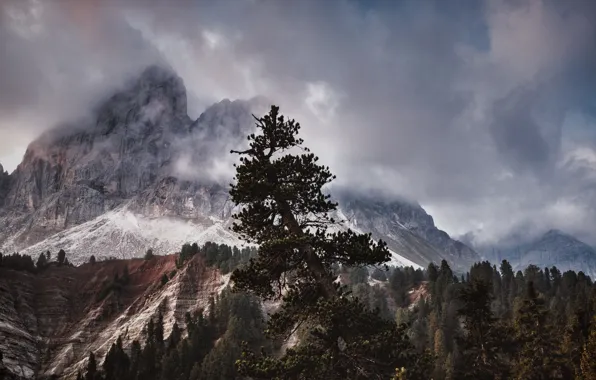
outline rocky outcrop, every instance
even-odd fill
[[[17,251],[35,256],[41,252],[65,249],[75,264],[84,263],[92,252],[97,257],[138,257],[151,247],[157,254],[168,254],[186,241],[202,243],[210,241],[238,246],[238,238],[229,232],[234,206],[229,198],[227,188],[233,173],[233,164],[237,158],[228,152],[247,143],[246,136],[254,126],[252,113],[261,114],[267,111],[262,97],[246,101],[224,100],[208,108],[194,122],[187,116],[185,87],[181,79],[169,69],[155,66],[146,69],[139,77],[127,84],[117,93],[99,104],[87,120],[61,126],[44,134],[29,146],[23,161],[11,175],[0,173],[0,219],[0,251]],[[465,268],[478,258],[474,252],[435,227],[432,219],[420,206],[351,195],[340,200],[342,210],[347,217],[343,226],[369,232],[389,243],[396,265],[426,266],[430,261],[439,262],[444,258],[457,268]]]
[[[478,254],[472,249],[463,243],[453,239],[445,232],[436,227],[432,218],[419,204],[405,200],[393,199],[389,200],[380,196],[376,197],[353,193],[345,190],[339,190],[334,193],[339,202],[341,211],[354,226],[365,232],[370,232],[377,238],[385,240],[394,251],[420,265],[425,266],[432,262],[439,263],[444,259],[455,269],[467,271],[472,263],[480,261]]]
[[[9,173],[5,171],[3,167],[0,163],[0,207],[4,206],[4,201],[8,194],[8,192],[10,188],[10,178],[11,180]]]
[[[24,379],[54,376],[67,379],[76,377],[76,372],[84,368],[89,351],[93,351],[101,361],[112,343],[121,335],[125,345],[131,344],[133,340],[141,338],[142,330],[149,320],[161,310],[164,316],[164,329],[167,337],[175,321],[184,327],[184,313],[208,307],[209,297],[220,292],[227,283],[229,276],[221,276],[217,270],[205,266],[199,256],[194,256],[164,287],[159,284],[164,273],[170,276],[175,269],[174,256],[166,256],[147,261],[141,259],[108,261],[74,267],[51,267],[36,275],[0,268],[0,351],[4,353],[3,364],[13,377]],[[123,274],[125,266],[129,270],[130,280],[120,293],[109,293],[103,300],[98,296],[116,273]]]
[[[93,220],[111,211],[125,209],[146,217],[179,217],[210,226],[209,217],[229,218],[232,207],[229,203],[226,189],[205,174],[205,170],[244,138],[238,131],[250,129],[251,102],[225,100],[209,108],[194,122],[187,116],[185,87],[181,79],[170,70],[158,67],[149,67],[140,76],[97,107],[91,118],[78,124],[63,125],[44,134],[29,146],[22,162],[11,176],[0,171],[0,206],[0,249],[11,251],[20,251],[60,232]]]

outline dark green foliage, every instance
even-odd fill
[[[168,339],[164,338],[163,316],[160,311],[146,326],[143,344],[136,341],[132,342],[128,355],[121,338],[112,344],[103,363],[101,374],[98,370],[95,357],[90,358],[90,362],[84,379],[125,380],[178,380],[201,379],[233,379],[237,377],[235,363],[241,356],[243,342],[247,342],[249,348],[255,349],[263,347],[271,353],[272,346],[263,336],[264,323],[260,306],[257,299],[247,294],[233,293],[225,289],[213,304],[214,310],[209,313],[211,318],[204,318],[203,313],[187,314],[185,328],[188,333],[187,338],[182,338],[182,329],[175,323]]]
[[[353,269],[349,271],[349,280],[352,285],[362,284],[367,282],[369,277],[369,274],[367,268],[361,267],[354,267]]]
[[[103,372],[105,380],[123,380],[128,376],[130,368],[130,360],[123,349],[122,340],[119,336],[116,343],[113,344],[107,354],[103,364]]]
[[[303,141],[297,136],[301,126],[293,120],[287,120],[279,113],[279,107],[272,106],[268,115],[255,119],[259,134],[248,135],[249,149],[240,152],[240,163],[236,168],[236,183],[231,185],[230,196],[235,203],[245,207],[234,217],[239,221],[231,228],[247,241],[259,245],[258,255],[231,275],[237,290],[249,291],[263,299],[283,299],[281,309],[270,318],[267,332],[270,337],[286,338],[295,328],[308,322],[309,340],[290,350],[279,359],[268,356],[258,357],[248,351],[237,366],[241,374],[255,378],[314,379],[391,377],[397,368],[406,367],[409,378],[424,377],[417,372],[420,356],[415,352],[404,332],[391,321],[385,321],[356,298],[346,297],[345,290],[334,283],[333,268],[337,264],[347,267],[362,267],[383,264],[389,260],[390,254],[384,241],[374,242],[369,234],[357,234],[350,230],[343,232],[327,231],[336,222],[328,215],[338,207],[321,188],[335,178],[327,168],[318,164],[318,158],[302,145]],[[353,282],[360,283],[366,282],[368,275],[366,268],[354,270]],[[285,287],[289,290],[282,296],[280,289]]]
[[[97,295],[97,300],[101,301],[107,297],[111,293],[118,295],[123,291],[130,281],[130,277],[127,266],[125,266],[124,271],[122,277],[119,276],[118,272],[115,272],[111,281],[107,280],[104,281],[101,289]]]
[[[31,273],[36,273],[36,266],[32,258],[28,255],[23,255],[16,253],[9,255],[2,255],[0,252],[0,267],[1,267],[18,271],[27,271]]]
[[[66,252],[62,249],[60,249],[58,253],[57,259],[58,261],[58,265],[61,266],[66,263],[68,263],[64,260],[66,260]]]
[[[396,372],[387,368],[406,365],[405,378],[418,378],[431,379],[501,378],[594,379],[595,324],[596,289],[589,278],[579,274],[568,273],[566,283],[555,267],[548,270],[550,287],[545,284],[546,293],[531,292],[525,275],[518,277],[522,288],[514,293],[512,307],[502,306],[512,290],[506,286],[494,287],[495,282],[506,284],[516,277],[505,261],[499,268],[481,263],[470,269],[470,281],[466,283],[452,281],[440,294],[441,302],[431,294],[438,290],[435,283],[451,272],[447,264],[437,268],[435,282],[427,281],[429,273],[407,268],[391,268],[388,273],[393,280],[382,286],[363,283],[350,286],[342,305],[329,305],[324,301],[311,307],[322,322],[316,328],[300,329],[300,344],[291,349],[279,360],[274,359],[279,353],[279,342],[266,339],[264,331],[284,325],[288,319],[283,315],[275,315],[268,327],[263,319],[259,300],[247,294],[224,290],[221,295],[210,298],[207,313],[187,314],[183,325],[175,324],[169,336],[165,337],[162,319],[159,314],[148,324],[143,342],[133,342],[129,349],[120,350],[118,341],[113,343],[109,360],[102,362],[102,378],[113,378],[113,372],[122,380],[150,379],[159,380],[216,379],[241,378],[237,371],[253,374],[255,379],[277,376],[284,379],[317,378],[376,378],[372,369],[381,369],[382,378],[389,379]],[[345,326],[352,327],[354,343],[342,343],[335,352],[329,343],[339,333],[330,320],[343,308]],[[430,298],[396,308],[387,303],[393,292],[408,293],[413,289],[418,291],[426,289]],[[374,355],[375,365],[368,367],[359,362]],[[354,362],[364,372],[354,373]],[[561,319],[563,328],[551,324]],[[343,273],[349,277],[351,268],[344,268]],[[375,308],[380,308],[380,315],[370,311]],[[360,303],[351,302],[357,296]],[[254,354],[264,348],[264,354]],[[124,278],[123,274],[117,277],[120,282]],[[395,347],[403,348],[398,354]]]
[[[379,281],[383,281],[381,282],[387,281],[387,271],[378,267],[376,267],[371,274],[371,278],[376,280]]]
[[[99,380],[102,376],[98,373],[96,360],[93,352],[90,352],[86,371],[85,380]]]
[[[164,286],[169,280],[168,275],[164,273],[161,278],[161,285]]]
[[[195,243],[192,245],[188,243],[185,243],[182,247],[177,259],[176,264],[178,268],[182,267],[182,266],[186,261],[199,252],[198,245]]]
[[[144,259],[146,260],[150,260],[154,258],[154,254],[152,249],[148,249],[145,254]]]
[[[210,242],[206,242],[203,246],[199,247],[196,243],[190,244],[184,244],[176,261],[176,266],[181,269],[184,263],[194,256],[198,254],[204,259],[207,265],[217,267],[224,275],[247,263],[251,257],[255,257],[257,253],[256,247],[246,247],[240,250],[236,247],[231,247],[224,244],[218,244]]]
[[[518,347],[514,369],[515,379],[526,380],[559,378],[563,372],[563,363],[560,351],[560,343],[553,333],[554,329],[549,327],[548,312],[544,304],[544,300],[539,297],[534,287],[534,281],[539,278],[539,274],[535,273],[525,276],[528,280],[526,292],[519,309],[516,314],[515,319],[516,342]]]
[[[581,356],[580,366],[581,370],[581,374],[584,380],[596,380],[596,315],[592,320],[589,336],[585,344],[582,349]]]
[[[507,379],[508,375],[504,352],[506,332],[498,323],[491,310],[492,295],[491,290],[491,284],[481,278],[473,278],[471,270],[471,281],[461,291],[460,299],[462,306],[458,313],[463,321],[464,332],[458,340],[458,344],[462,356],[461,365],[456,371],[461,379]]]
[[[407,378],[428,379],[429,356],[416,354],[404,332],[404,326],[399,327],[391,321],[382,319],[376,314],[366,310],[362,304],[343,298],[338,298],[331,301],[320,301],[315,311],[322,321],[320,327],[313,330],[307,341],[287,351],[281,361],[265,356],[261,357],[246,351],[244,358],[239,363],[239,372],[249,373],[252,378],[263,379],[389,379],[395,372],[396,368],[406,368]],[[344,311],[340,314],[347,317],[342,325],[352,329],[348,342],[341,339],[334,320],[339,310]],[[340,344],[336,344],[339,338]]]
[[[42,270],[47,267],[48,263],[46,256],[44,253],[41,253],[37,260],[36,265],[37,270]]]

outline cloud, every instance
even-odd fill
[[[12,149],[54,123],[74,117],[146,63],[165,60],[183,77],[188,90],[189,113],[195,118],[209,105],[224,98],[247,99],[261,94],[281,105],[283,112],[302,123],[306,142],[338,175],[338,182],[349,187],[373,188],[419,200],[448,232],[459,235],[472,230],[479,240],[489,241],[508,235],[512,230],[537,231],[557,227],[596,243],[596,235],[588,228],[596,223],[594,169],[585,159],[596,151],[594,112],[596,81],[596,3],[589,0],[494,0],[453,2],[408,0],[367,2],[349,0],[284,2],[257,0],[229,1],[76,1],[39,2],[11,0],[2,7],[0,47],[11,53],[0,56],[0,134],[0,152]]]

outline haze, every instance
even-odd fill
[[[195,118],[209,105],[224,98],[241,99],[263,96],[281,106],[283,113],[302,123],[307,145],[333,168],[340,184],[363,190],[373,189],[418,200],[436,218],[437,225],[456,237],[467,233],[479,243],[505,239],[513,233],[537,234],[555,227],[596,245],[596,120],[596,2],[589,0],[508,0],[292,1],[240,0],[236,1],[2,0],[0,7],[0,161],[9,172],[19,163],[28,143],[48,128],[86,115],[94,104],[150,63],[170,64],[184,80],[187,88],[190,117]]]

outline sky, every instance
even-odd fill
[[[17,166],[29,142],[55,124],[85,116],[93,104],[151,63],[165,63],[174,68],[187,87],[189,114],[195,119],[209,105],[225,98],[242,100],[261,95],[281,106],[282,113],[301,122],[306,143],[338,175],[338,184],[362,191],[376,190],[417,200],[434,217],[438,226],[454,236],[466,235],[478,244],[503,241],[516,234],[536,235],[555,227],[596,245],[596,1],[590,0],[359,0],[294,1],[252,0],[193,1],[189,0],[0,0],[0,161],[9,172]]]

